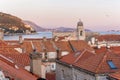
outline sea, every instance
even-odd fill
[[[100,31],[102,32],[97,32],[100,33],[101,35],[110,34],[119,34],[120,36],[120,32],[118,31]]]
[[[38,33],[30,34],[23,34],[21,35],[22,37],[23,39],[28,38],[36,38],[34,39],[39,38],[43,38],[44,37],[48,38],[52,38],[52,32],[36,32]],[[20,35],[5,35],[4,38],[4,40],[19,40],[19,37]]]
[[[48,38],[52,38],[52,32],[36,32],[38,33],[30,34],[24,34],[22,35],[23,39],[26,38],[41,38],[45,37]],[[10,35],[12,36],[8,35],[10,36],[4,36],[4,40],[19,40],[19,36],[21,35]],[[112,31],[109,32],[109,31],[104,32],[106,31],[103,32],[102,30],[101,32],[97,32],[101,34],[101,35],[110,34],[119,34],[120,36],[120,32],[114,31],[110,32]]]

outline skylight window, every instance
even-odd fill
[[[117,67],[115,65],[112,60],[110,60],[107,62],[110,68],[113,69],[117,69]]]

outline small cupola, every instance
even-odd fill
[[[83,23],[80,18],[79,21],[77,24],[77,26],[83,26]]]

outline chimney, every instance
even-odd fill
[[[21,34],[19,37],[19,43],[22,44],[23,42]]]
[[[43,41],[47,41],[47,38],[45,37],[43,37]]]
[[[56,50],[57,54],[57,59],[58,61],[61,57],[62,59],[62,57],[61,53],[59,49]]]
[[[76,52],[77,51],[75,47],[72,45],[70,41],[68,41],[69,44],[73,52]]]
[[[0,40],[3,40],[4,36],[4,29],[1,29],[0,27]]]
[[[34,49],[33,52],[30,53],[30,72],[40,77],[42,77],[41,74],[41,69],[42,61],[41,63],[42,55],[35,50],[37,49]]]

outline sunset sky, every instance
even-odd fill
[[[85,29],[86,28],[95,31],[105,31],[114,29],[115,30],[120,30],[120,0],[0,0],[0,12],[2,12],[14,15],[19,17],[24,20],[29,20],[34,22],[42,27],[47,28],[62,27],[60,26],[67,27],[76,27],[76,24],[79,20],[80,19],[83,21]]]

